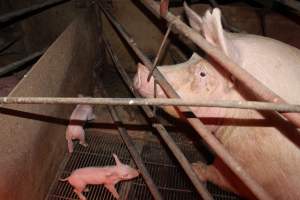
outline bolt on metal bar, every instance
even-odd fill
[[[286,101],[276,94],[245,70],[239,66],[224,54],[221,50],[214,46],[208,43],[199,33],[192,29],[179,19],[171,13],[169,12],[164,18],[167,22],[173,22],[174,26],[179,32],[188,38],[192,41],[203,50],[210,56],[220,64],[223,68],[229,72],[238,80],[243,84],[259,98],[259,100],[278,103],[287,103]],[[140,0],[140,2],[144,4],[155,16],[159,17],[159,4],[158,4],[152,0]],[[300,115],[296,113],[281,113],[285,118],[295,125],[300,128]]]
[[[37,14],[37,12],[39,12],[43,11],[43,10],[60,4],[63,3],[70,1],[71,0],[48,0],[42,3],[33,5],[29,7],[14,11],[0,16],[0,24],[8,23],[14,21],[23,17],[23,19],[27,17],[32,13]]]
[[[122,122],[118,114],[113,106],[107,106],[110,112],[111,116],[113,120],[117,125],[119,133],[131,155],[139,170],[142,175],[149,190],[155,200],[161,200],[163,199],[157,187],[151,177],[147,169],[144,164],[142,159],[137,150],[126,129],[122,126]],[[109,96],[104,88],[100,88],[103,96]]]
[[[214,100],[210,101],[200,100],[187,100],[175,98],[97,98],[83,97],[79,98],[67,97],[0,97],[0,104],[79,104],[102,105],[116,105],[139,106],[145,105],[160,106],[178,106],[201,107],[213,107],[230,108],[247,109],[264,110],[268,110],[284,112],[300,112],[300,105],[286,104],[270,103],[266,102],[248,101],[234,101]]]
[[[155,122],[151,124],[157,131],[160,135],[177,160],[195,187],[198,192],[202,197],[204,200],[208,200],[213,199],[213,198],[209,192],[208,192],[203,184],[199,179],[197,175],[194,171],[191,165],[183,153],[169,134],[165,128],[162,124],[158,122]],[[118,71],[122,78],[125,83],[136,98],[140,98],[141,97],[134,89],[132,81],[125,70],[123,68],[118,58],[113,51],[111,46],[108,40],[105,39],[103,35],[102,35],[106,48],[107,51],[112,59],[114,65]],[[156,115],[150,110],[152,109],[148,106],[141,106],[143,110],[149,119],[153,119]]]
[[[198,118],[187,118],[187,120],[203,139],[214,151],[233,172],[239,177],[250,190],[256,196],[260,199],[268,200],[266,199],[272,199],[270,195],[251,177],[247,174],[241,166],[229,153],[224,147],[215,137],[205,126]],[[125,40],[132,49],[150,71],[152,64],[150,60],[146,57],[138,47],[134,40],[114,18],[111,14],[102,7],[101,4],[98,4],[106,16],[109,20],[115,27]],[[168,95],[169,97],[176,98],[180,98],[178,94],[174,90],[171,85],[167,82],[161,73],[156,69],[155,69],[153,73],[154,77],[160,85]],[[185,107],[177,107],[183,113],[190,112],[189,108]],[[156,8],[160,9],[157,4],[153,2]],[[178,22],[174,21],[175,25]],[[154,12],[158,15],[159,13]]]

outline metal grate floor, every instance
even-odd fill
[[[74,199],[78,199],[77,195],[73,192],[73,188],[66,182],[57,181],[59,178],[68,176],[74,169],[90,166],[100,166],[113,165],[115,164],[111,153],[116,153],[121,161],[128,164],[131,158],[129,152],[119,136],[101,132],[93,133],[87,131],[87,142],[89,145],[86,149],[77,143],[72,155],[67,157],[64,165],[52,185],[46,199],[51,200]],[[191,200],[195,199],[199,199],[199,195],[195,191],[191,183],[181,168],[169,152],[165,150],[161,144],[152,142],[143,145],[142,152],[142,157],[146,166],[154,181],[157,185],[164,199],[180,200],[187,199]],[[144,200],[153,199],[141,176],[140,177],[130,182],[129,186],[125,184],[127,182],[121,182],[116,185],[117,190],[127,194],[125,199],[136,200]],[[110,193],[101,185],[89,186],[90,191],[84,193],[88,200],[105,199],[105,200],[114,199]],[[215,199],[224,200],[235,200],[240,198],[231,193],[224,191],[213,185],[208,183],[208,189],[213,195]],[[194,161],[201,159],[198,155],[200,155],[189,145],[179,145],[188,158]]]

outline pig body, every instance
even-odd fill
[[[252,110],[248,110],[217,108],[200,108],[192,107],[192,112],[198,117],[203,120],[218,139],[245,170],[254,179],[275,199],[300,199],[300,163],[299,138],[300,130],[296,128],[279,116],[270,112],[260,112]],[[211,14],[208,10],[204,17],[200,17],[185,5],[185,9],[192,27],[204,36],[206,40],[223,51],[229,57],[269,88],[290,103],[300,104],[300,50],[276,40],[269,38],[253,35],[228,33],[222,29],[219,10],[215,8]],[[204,59],[194,54],[187,62],[171,66],[163,66],[158,68],[182,99],[221,100],[253,100],[253,95],[249,93],[241,86],[211,58]],[[192,164],[201,181],[210,181],[224,188],[249,198],[253,198],[237,179],[217,157],[212,165],[207,165],[200,162]],[[148,83],[146,78],[149,72],[143,65],[139,64],[137,73],[134,79],[135,88],[145,97],[153,97],[153,78]],[[172,106],[163,108],[174,116],[178,116]],[[158,97],[166,97],[162,89],[158,88]]]
[[[85,187],[89,184],[95,185],[99,185],[103,184],[112,194],[116,199],[119,199],[119,195],[115,188],[115,184],[122,180],[127,180],[135,178],[140,174],[136,169],[132,168],[128,165],[121,163],[117,156],[118,155],[113,154],[116,164],[115,166],[99,167],[88,167],[74,170],[69,177],[59,180],[63,181],[67,181],[74,187],[74,191],[78,196],[82,200],[86,200],[86,197],[81,192],[89,190]]]
[[[67,128],[66,133],[66,138],[68,146],[69,153],[73,153],[73,141],[71,140],[79,139],[81,145],[85,146],[86,148],[87,144],[85,141],[85,133],[83,127],[86,122],[95,119],[95,115],[93,114],[93,110],[91,106],[89,105],[81,105],[81,104],[76,106],[76,107],[73,111],[70,117],[70,122]]]

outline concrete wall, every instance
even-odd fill
[[[75,106],[41,105],[13,105],[9,106],[1,106],[0,111],[0,122],[1,126],[0,135],[0,199],[22,200],[23,199],[43,199],[48,191],[50,185],[67,150],[65,138],[65,131],[69,115]],[[54,43],[8,96],[46,96],[50,97],[61,96],[77,96],[78,93],[87,94],[91,94],[92,84],[92,67],[95,63],[97,58],[97,44],[96,17],[92,9],[87,13],[80,13],[81,17],[70,25],[66,30]]]

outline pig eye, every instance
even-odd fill
[[[200,76],[203,77],[207,76],[206,75],[206,73],[204,72],[200,72]]]

